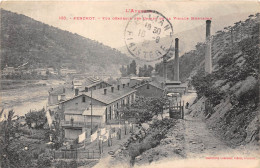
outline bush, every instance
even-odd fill
[[[36,111],[31,111],[24,116],[26,117],[25,120],[26,122],[29,127],[32,128],[32,124],[35,124],[35,128],[38,129],[43,129],[44,126],[47,121],[47,119],[45,113],[45,109],[43,108],[42,110]]]
[[[51,165],[51,160],[53,160],[52,155],[50,152],[48,152],[40,154],[38,158],[37,163],[39,167],[39,168],[43,168],[50,167]]]
[[[55,166],[55,168],[77,168],[78,166],[77,165],[77,161],[75,160],[71,160],[73,161],[68,162],[62,160],[58,161],[58,162]]]

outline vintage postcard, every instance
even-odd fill
[[[7,1],[0,1],[0,87],[0,167],[5,168],[115,168],[139,167],[174,168],[255,168],[260,166],[259,157],[259,28],[260,19],[259,0],[233,1],[179,0],[175,1],[165,0],[156,1],[150,0],[120,0],[40,1]]]

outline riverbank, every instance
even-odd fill
[[[48,90],[52,87],[58,86],[64,84],[64,81],[60,80],[47,80],[33,81],[33,83],[30,79],[30,81],[25,81],[21,83],[21,82],[16,83],[15,81],[8,81],[14,84],[10,87],[12,87],[12,89],[4,90],[0,90],[0,97],[1,109],[5,109],[5,112],[12,109],[15,111],[15,115],[22,116],[29,112],[31,110],[38,110],[46,107],[48,96]],[[30,85],[24,85],[26,86],[20,87],[26,83],[30,83]],[[31,85],[34,84],[33,88]]]

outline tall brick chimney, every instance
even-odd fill
[[[104,89],[104,95],[106,95],[107,89]]]
[[[175,38],[175,54],[174,69],[174,81],[179,81],[179,39],[177,38]]]
[[[206,45],[205,60],[205,73],[207,74],[211,74],[212,72],[212,64],[211,49],[211,35],[210,31],[211,25],[211,20],[207,20],[206,23]]]
[[[117,89],[120,90],[120,85],[117,85]]]
[[[125,84],[123,84],[123,88],[125,88]]]

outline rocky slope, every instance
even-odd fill
[[[195,110],[194,115],[203,115],[206,119],[207,125],[211,128],[227,143],[232,146],[243,145],[249,143],[256,143],[259,139],[259,121],[258,116],[259,106],[259,82],[258,84],[259,64],[259,14],[254,15],[250,15],[246,21],[235,23],[235,26],[227,28],[232,31],[225,32],[219,31],[218,35],[214,37],[212,46],[213,50],[213,67],[214,69],[212,74],[205,76],[203,70],[203,66],[197,67],[197,71],[195,72],[191,82],[197,91],[198,95],[198,102],[196,103],[199,107],[202,101],[202,106]]]

